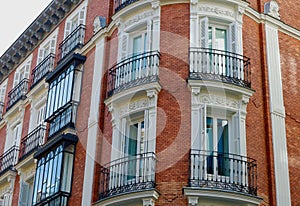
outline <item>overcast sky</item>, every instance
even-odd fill
[[[0,0],[0,5],[1,3],[0,10],[0,57],[11,45],[25,30],[32,22],[41,12],[52,0]]]

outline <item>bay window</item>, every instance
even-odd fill
[[[43,152],[36,155],[38,159],[36,172],[35,176],[34,185],[32,205],[55,205],[66,206],[71,192],[71,185],[73,173],[74,156],[75,152],[75,143],[71,142],[65,141],[53,147],[48,150]]]

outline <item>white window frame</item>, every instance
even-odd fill
[[[46,102],[47,98],[46,94],[43,98],[36,102],[31,104],[31,110],[29,126],[29,133],[42,124],[45,125],[45,121],[44,123],[46,112]],[[43,107],[44,109],[44,111],[43,120],[42,120],[38,123],[37,121],[39,113],[39,112]]]
[[[81,24],[85,25],[86,21],[86,17],[87,1],[86,1],[81,5],[66,19],[64,33],[64,38],[65,38],[70,34]],[[70,28],[73,26],[70,24],[74,23],[75,21],[77,25],[73,28]]]
[[[26,78],[29,79],[30,75],[31,69],[32,53],[16,70],[14,76],[13,88],[15,88],[22,80]],[[21,79],[20,74],[24,75]]]
[[[48,55],[52,53],[55,54],[56,52],[57,43],[58,27],[43,43],[39,46],[37,62],[36,65],[37,65],[43,61]],[[49,54],[45,55],[44,51],[46,47],[49,47]]]
[[[4,103],[5,101],[6,95],[7,81],[9,80],[6,79],[5,81],[1,83],[0,88],[0,102]]]

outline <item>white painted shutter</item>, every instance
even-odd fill
[[[20,80],[20,72],[18,71],[16,71],[14,75],[14,80],[13,87],[16,87],[18,84]]]
[[[147,46],[146,51],[151,51],[152,49],[152,37],[153,27],[153,23],[152,21],[148,21],[147,28],[147,34],[146,32],[147,40]]]
[[[4,103],[6,92],[6,86],[8,85],[5,84],[1,86],[3,87],[0,88],[0,101]]]
[[[67,21],[65,25],[65,39],[71,32],[72,21]]]
[[[24,78],[30,79],[29,78],[30,70],[30,65],[31,61],[30,61],[25,65]]]
[[[23,181],[21,181],[20,186],[20,191],[19,202],[19,206],[26,206],[28,205],[29,193],[29,184]]]
[[[50,43],[50,53],[56,54],[55,53],[57,52],[55,52],[56,44],[56,36],[52,37],[54,38],[51,38]]]
[[[200,19],[200,47],[203,48],[208,48],[208,17],[203,17],[205,18]]]
[[[240,154],[240,123],[241,121],[240,116],[240,112],[238,112],[234,115],[233,116],[233,134],[234,132],[233,139],[233,147],[230,152],[238,154]]]
[[[20,123],[16,125],[13,131],[13,139],[14,143],[12,143],[16,146],[19,146],[20,145],[21,133],[21,127]]]
[[[237,34],[237,22],[232,22],[229,26],[229,33],[230,43],[229,47],[230,45],[230,50],[231,52],[236,53],[238,52],[237,45],[238,47]]]
[[[44,49],[45,48],[41,47],[39,49],[38,55],[38,59],[37,64],[41,63],[43,61],[44,57]]]
[[[0,199],[0,206],[4,206],[4,200],[2,199]]]
[[[5,194],[3,200],[4,204],[2,205],[6,206],[10,206],[10,194]]]
[[[121,59],[122,59],[126,58],[128,50],[128,46],[129,34],[124,32],[122,36],[121,52]]]
[[[206,104],[200,106],[200,128],[199,126],[200,130],[200,148],[198,149],[205,150],[206,144],[206,115],[207,117],[206,112]]]
[[[81,25],[85,25],[85,7],[83,8],[79,11],[78,24],[78,25],[83,24]]]

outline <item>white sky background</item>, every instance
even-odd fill
[[[26,29],[32,22],[48,5],[52,0],[0,0],[0,57],[12,44]]]

